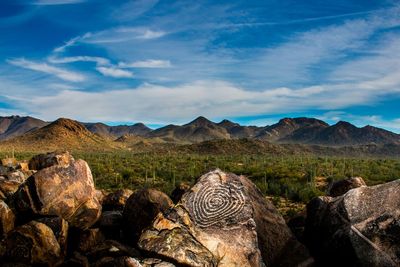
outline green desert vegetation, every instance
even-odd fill
[[[224,171],[231,172],[248,176],[260,189],[266,195],[284,198],[296,202],[306,203],[312,198],[319,195],[323,195],[327,185],[330,181],[343,179],[349,177],[362,176],[368,185],[372,185],[386,182],[400,178],[400,160],[395,158],[368,158],[326,157],[307,155],[239,155],[192,154],[173,152],[158,152],[136,153],[125,151],[117,152],[74,152],[73,156],[87,161],[90,165],[97,188],[108,190],[124,188],[136,189],[146,187],[153,187],[169,193],[181,182],[192,183],[201,175],[212,169],[219,168]],[[36,153],[16,152],[14,156],[20,159],[28,159]],[[11,156],[11,153],[0,152],[1,157]]]

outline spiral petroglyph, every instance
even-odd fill
[[[228,183],[221,181],[219,174],[213,173],[212,175],[216,176],[216,179],[206,179],[199,191],[192,192],[188,202],[189,209],[197,226],[202,227],[208,227],[220,222],[229,220],[229,219],[234,217],[243,210],[245,203],[245,199],[243,187],[239,181],[232,181]]]

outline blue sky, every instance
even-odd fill
[[[83,121],[100,121],[112,124],[142,122],[152,125],[175,123],[180,124],[202,115],[216,121],[226,118],[245,124],[264,125],[276,122],[278,118],[305,116],[321,118],[331,124],[344,119],[362,127],[368,124],[400,132],[400,1],[370,0],[300,1],[292,0],[236,1],[80,0],[0,0],[0,116],[15,114],[35,116],[46,120],[67,117]]]

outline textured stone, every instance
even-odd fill
[[[173,204],[169,197],[165,194],[157,190],[153,189],[144,189],[136,192],[129,197],[125,206],[123,213],[123,225],[124,235],[126,239],[129,244],[136,244],[141,234],[142,230],[147,227],[151,226],[152,222],[156,216],[160,211],[165,211]]]
[[[70,152],[51,152],[49,153],[36,155],[28,162],[29,169],[34,170],[39,170],[53,166],[58,165],[56,166],[68,167],[70,163],[74,161],[74,158],[68,153]]]
[[[133,193],[133,191],[128,189],[120,189],[116,191],[108,194],[109,195],[106,195],[102,201],[103,209],[106,210],[123,210],[127,200]]]
[[[60,247],[52,230],[47,225],[34,221],[32,221],[27,224],[18,227],[11,231],[5,240],[5,246],[6,250],[5,257],[6,261],[23,263],[28,264],[41,264],[47,266],[52,266],[62,261],[62,256],[60,252]]]
[[[312,253],[322,266],[400,266],[400,214],[399,210],[400,200],[400,179],[392,182],[371,187],[362,186],[349,191],[345,194],[336,198],[328,197],[320,197],[313,200],[307,205],[306,238]]]
[[[350,190],[356,188],[363,186],[366,186],[366,184],[362,178],[360,177],[353,177],[346,179],[332,182],[329,186],[327,191],[327,195],[332,197],[336,197],[344,194]]]
[[[171,199],[174,203],[178,203],[181,199],[184,194],[190,190],[191,186],[189,184],[185,183],[181,183],[172,191],[171,195]]]
[[[0,240],[4,238],[14,227],[15,219],[14,213],[12,211],[4,201],[0,200]]]
[[[153,223],[152,228],[145,231],[139,241],[139,247],[147,251],[152,252],[171,259],[180,264],[194,266],[263,266],[261,254],[258,248],[256,228],[251,200],[239,177],[233,174],[226,174],[219,169],[201,176],[197,182],[175,207],[159,214]]]
[[[93,225],[100,215],[101,207],[94,195],[94,187],[92,175],[89,167],[85,161],[81,160],[77,160],[72,162],[67,166],[56,165],[42,169],[27,179],[25,183],[21,185],[17,192],[13,195],[10,202],[15,209],[21,214],[34,214],[59,216],[66,220],[73,226],[80,228],[85,229]]]

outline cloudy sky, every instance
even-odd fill
[[[183,123],[201,115],[216,121],[226,118],[245,124],[264,125],[274,123],[278,118],[305,116],[321,118],[331,124],[344,119],[360,126],[370,124],[400,133],[400,2],[381,0],[327,0],[323,1],[273,0],[256,1],[246,0],[212,1],[100,0],[0,0],[0,116],[16,114],[33,116],[48,120],[64,117],[85,121],[100,121],[112,124],[142,122],[155,126],[171,123]]]

